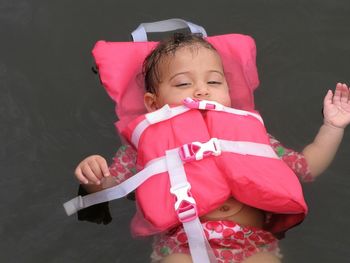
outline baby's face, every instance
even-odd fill
[[[201,46],[193,48],[184,47],[176,51],[175,55],[170,55],[162,61],[159,66],[161,81],[157,89],[157,94],[146,93],[145,98],[145,103],[149,112],[160,108],[166,104],[173,106],[183,105],[183,100],[187,97],[205,100],[212,100],[229,107],[231,106],[231,101],[229,93],[229,89],[224,74],[222,63],[220,57],[216,51]]]

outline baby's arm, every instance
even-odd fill
[[[113,178],[115,180],[115,184],[119,184],[131,176],[136,172],[136,152],[129,146],[121,146],[116,153],[112,163],[109,168],[106,169],[107,163],[103,157],[98,155],[89,156],[80,163],[76,169],[75,175],[81,184],[79,188],[78,194],[83,196],[93,192],[102,190],[101,180],[106,174],[107,178]],[[78,220],[83,221],[87,221],[100,224],[107,224],[111,222],[112,218],[109,209],[109,205],[107,201],[78,211]]]
[[[99,191],[103,189],[101,182],[102,182],[102,179],[110,178],[110,176],[113,176],[114,184],[119,184],[127,179],[136,173],[136,151],[133,150],[131,146],[127,145],[122,145],[118,150],[115,155],[113,159],[113,163],[108,167],[107,162],[103,156],[97,155],[93,155],[86,158],[81,162],[80,162],[75,171],[75,176],[86,191],[90,193]]]
[[[302,152],[307,160],[311,174],[314,178],[319,175],[329,166],[333,159],[342,140],[345,128],[350,122],[350,103],[349,98],[350,94],[349,89],[346,84],[337,83],[334,95],[330,89],[327,93],[324,100],[324,108],[323,112],[324,116],[324,122],[316,136],[313,142],[305,147]]]

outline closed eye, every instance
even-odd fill
[[[183,87],[191,85],[191,83],[178,83],[180,84],[176,84],[175,87]]]
[[[218,81],[208,81],[207,83],[211,85],[219,85],[223,83],[219,81]]]

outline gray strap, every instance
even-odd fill
[[[171,19],[153,22],[145,23],[141,23],[131,34],[134,41],[135,42],[143,42],[148,41],[147,34],[147,33],[158,32],[162,32],[173,31],[178,29],[189,28],[192,34],[193,33],[200,33],[204,36],[202,37],[207,37],[207,34],[204,28],[200,26],[182,19],[174,18],[175,19]]]

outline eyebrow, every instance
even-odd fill
[[[183,71],[185,72],[181,72],[177,73],[171,77],[170,78],[169,80],[171,80],[175,78],[175,77],[179,75],[183,75],[191,72],[189,71]]]
[[[186,74],[191,72],[189,71],[183,71],[185,72],[181,72],[177,73],[170,78],[169,80],[171,80],[176,77],[176,76]],[[217,73],[224,77],[225,77],[224,73],[222,71],[216,70],[209,70],[208,73]]]
[[[225,76],[223,72],[218,70],[211,70],[208,72],[213,73],[217,73],[223,76]]]

